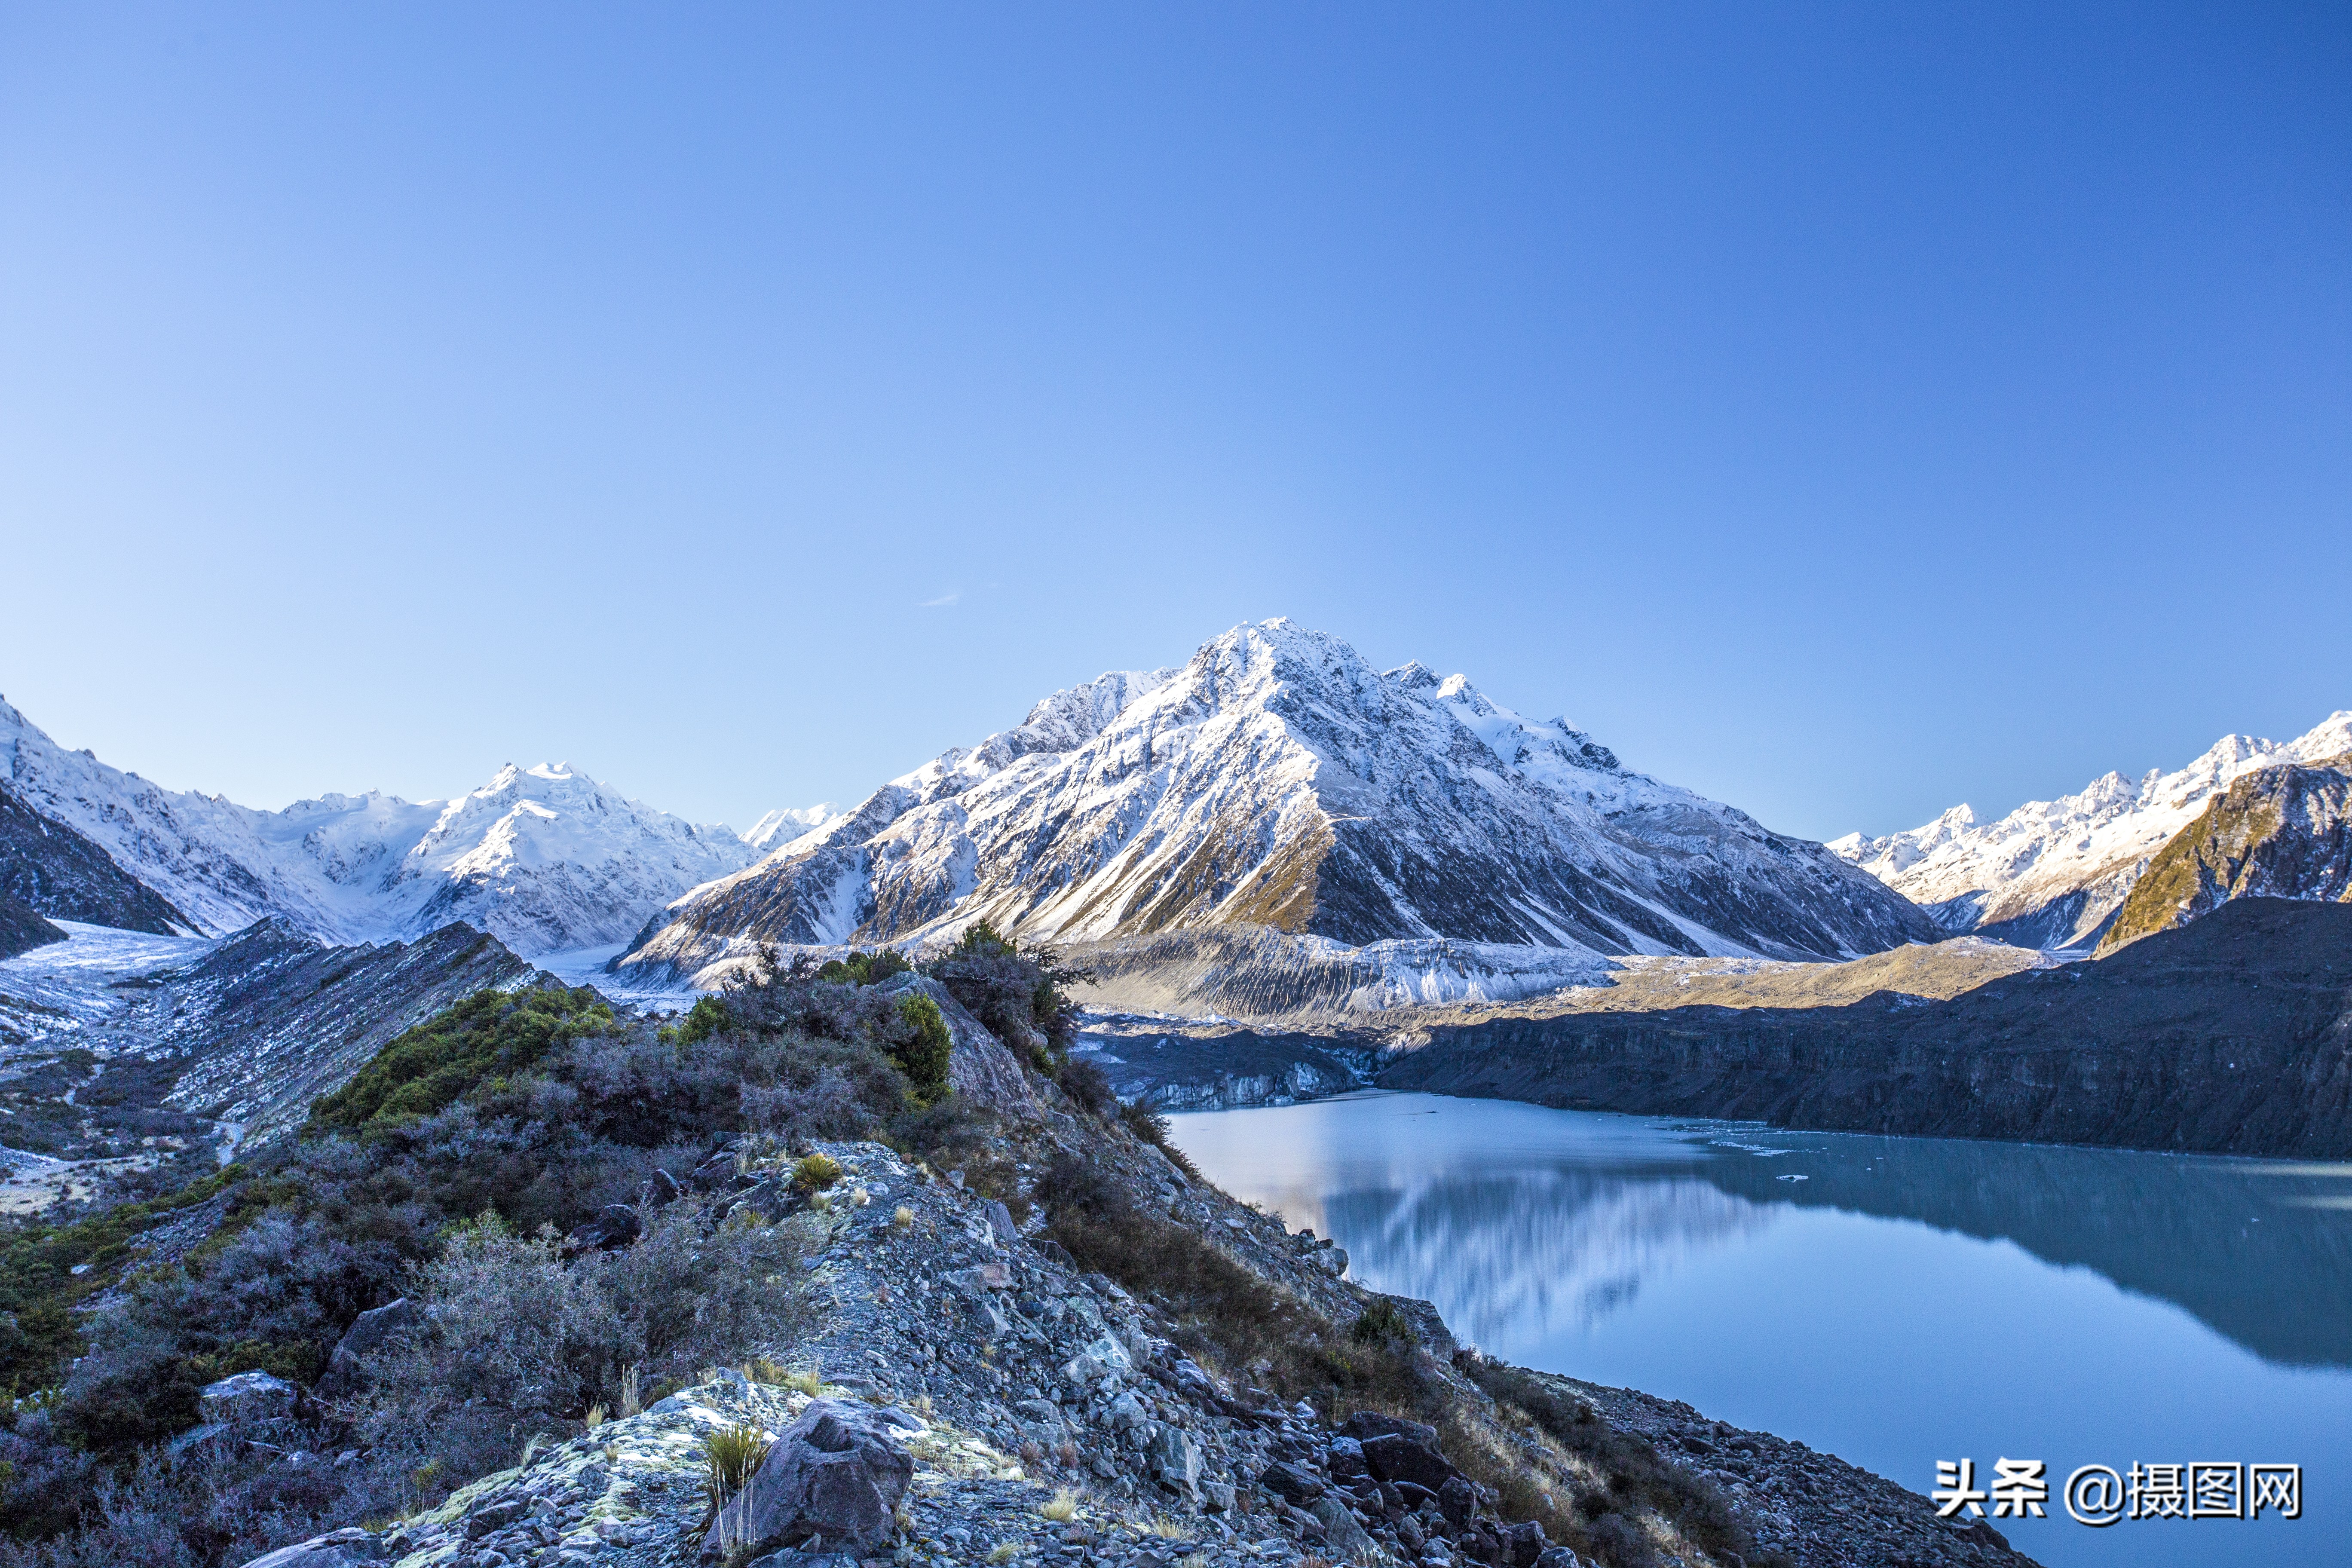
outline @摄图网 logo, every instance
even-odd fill
[[[2102,1528],[2129,1520],[2253,1520],[2268,1513],[2282,1519],[2298,1519],[2301,1513],[2301,1464],[2208,1461],[2131,1464],[2124,1472],[2100,1464],[2084,1465],[2069,1473],[2059,1498],[2067,1514],[2082,1524]],[[2045,1461],[2000,1458],[1996,1459],[1991,1476],[1979,1487],[1973,1458],[1937,1462],[1937,1487],[1930,1494],[1940,1518],[1989,1517],[2018,1519],[2048,1517],[2051,1489]]]

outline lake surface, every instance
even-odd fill
[[[2352,1167],[1999,1143],[1801,1132],[1419,1095],[1369,1094],[1300,1105],[1172,1117],[1177,1142],[1220,1186],[1346,1247],[1360,1283],[1434,1302],[1459,1337],[1510,1362],[1686,1401],[1712,1417],[1794,1438],[1927,1493],[1938,1460],[1974,1458],[1981,1487],[1997,1457],[2044,1459],[2053,1483],[2048,1520],[1996,1521],[2016,1546],[2050,1564],[2352,1564]],[[2301,1519],[2132,1521],[2096,1530],[2066,1517],[2058,1492],[2076,1467],[2210,1461],[2303,1465]]]

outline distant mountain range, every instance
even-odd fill
[[[2339,711],[2297,740],[2283,742],[2242,735],[2227,735],[2186,767],[2171,773],[2152,770],[2136,783],[2112,771],[2073,795],[2026,804],[1996,821],[1981,822],[1969,805],[1955,806],[1928,825],[1878,838],[1854,834],[1831,842],[1828,847],[1924,908],[1946,932],[1972,932],[2024,946],[2059,949],[2097,942],[2158,850],[2239,777],[2270,766],[2317,763],[2352,751],[2352,711]],[[2311,896],[2281,887],[2281,896]]]
[[[504,768],[485,786],[452,800],[413,803],[375,792],[301,801],[279,812],[254,810],[216,795],[172,791],[58,745],[13,707],[0,700],[0,848],[14,895],[42,913],[146,931],[226,934],[268,917],[329,943],[412,939],[462,920],[528,954],[620,943],[653,912],[693,886],[751,866],[767,849],[827,819],[826,810],[770,814],[750,837],[720,825],[695,825],[625,798],[562,763]],[[13,883],[47,889],[28,896]]]
[[[2109,925],[2096,951],[2103,957],[2140,938],[2189,924],[2234,899],[2269,896],[2305,901],[2352,902],[2352,752],[2320,763],[2270,765],[2239,776],[2154,856]]]
[[[1176,668],[1112,673],[1041,701],[1019,727],[940,756],[749,868],[697,889],[651,920],[615,968],[641,978],[711,981],[770,945],[925,942],[985,919],[1005,931],[1067,942],[1252,925],[1349,946],[1433,937],[1555,951],[1811,957],[1853,955],[1940,934],[1915,907],[1816,844],[1771,833],[1738,810],[1633,771],[1566,721],[1531,721],[1414,663],[1381,673],[1340,639],[1280,620],[1234,628]]]

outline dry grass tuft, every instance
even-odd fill
[[[1040,1506],[1040,1512],[1043,1517],[1057,1523],[1067,1522],[1076,1517],[1078,1506],[1076,1492],[1070,1489],[1062,1487],[1052,1499]]]

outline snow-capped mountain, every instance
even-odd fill
[[[2225,736],[2192,763],[2173,773],[2151,770],[2137,783],[2111,771],[2075,795],[2026,804],[1994,822],[1980,822],[1968,805],[1957,805],[1921,827],[1876,838],[1850,834],[1827,847],[1920,905],[1948,931],[1973,931],[2023,945],[2057,949],[2097,941],[2157,851],[2234,780],[2253,770],[2285,763],[2312,763],[2352,751],[2352,711],[2338,711],[2307,733],[2287,743],[2239,734]]]
[[[842,814],[831,802],[806,808],[784,808],[769,811],[740,837],[763,856],[809,833],[824,828],[840,818]]]
[[[563,764],[505,768],[484,787],[452,800],[412,803],[384,794],[331,795],[268,813],[199,794],[171,791],[99,762],[89,752],[67,752],[5,700],[0,707],[0,786],[33,810],[85,836],[207,934],[226,933],[273,914],[331,943],[418,936],[457,919],[470,922],[527,954],[620,942],[686,889],[750,866],[763,851],[723,826],[698,826],[626,799]]]
[[[1340,640],[1279,619],[1228,631],[1179,668],[1112,674],[1045,700],[1020,727],[944,754],[747,869],[689,893],[656,918],[615,967],[684,979],[761,945],[926,940],[985,918],[1002,930],[1066,942],[1248,923],[1360,945],[1396,938],[1444,938],[1592,952],[1809,956],[1859,953],[1937,934],[1921,913],[1817,845],[1771,834],[1740,812],[1633,772],[1565,721],[1534,723],[1415,664],[1382,674]]]

